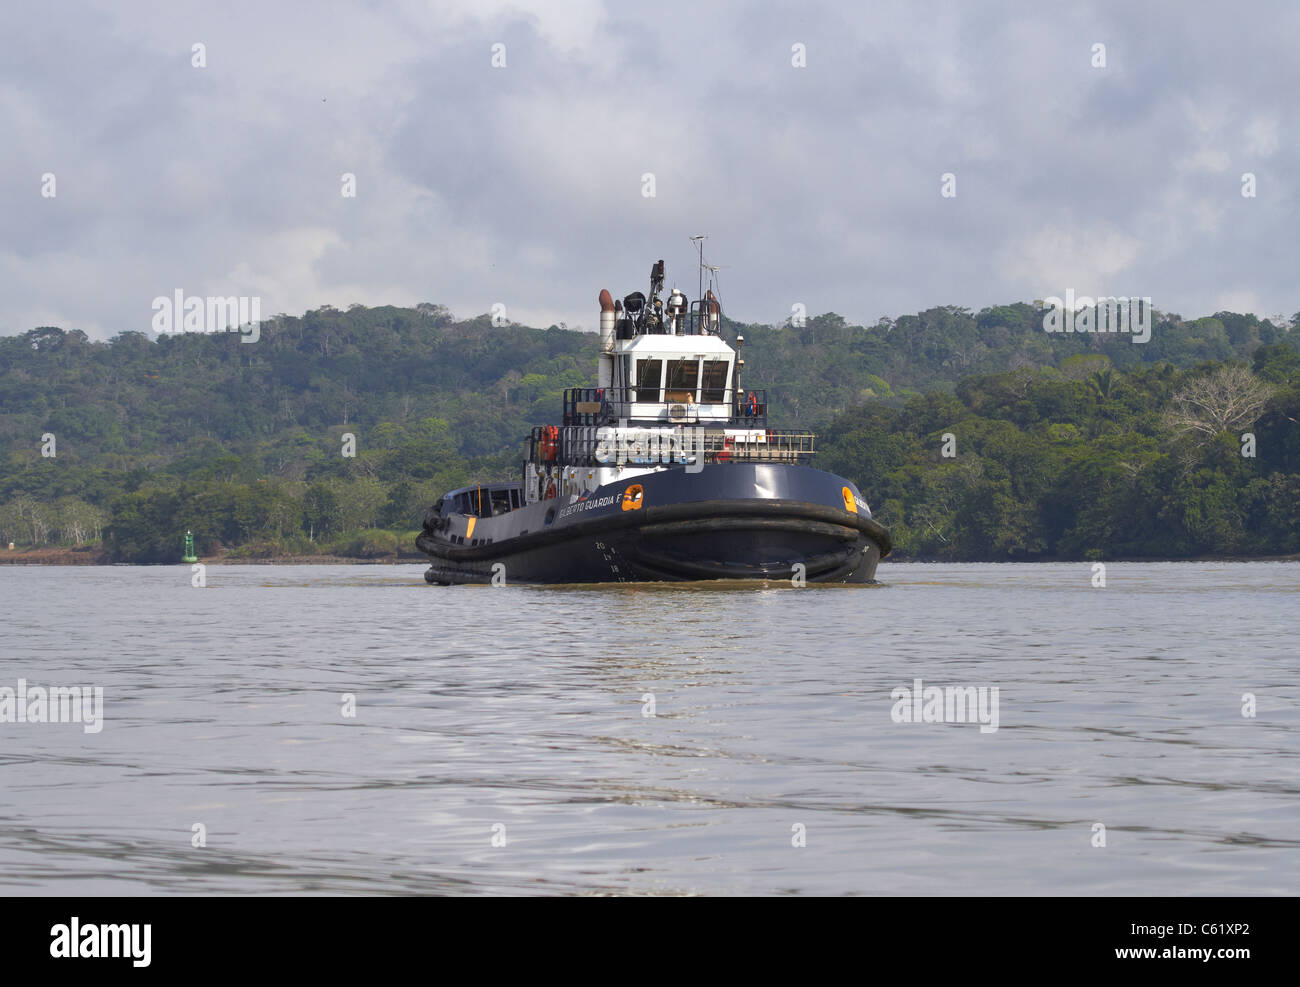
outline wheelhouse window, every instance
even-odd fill
[[[699,362],[694,359],[678,359],[668,361],[666,391],[665,400],[669,402],[694,402],[696,389],[699,383]]]
[[[703,364],[702,387],[702,403],[725,403],[728,379],[728,369],[729,365],[727,361],[707,361]]]
[[[658,359],[644,359],[637,362],[638,371],[636,401],[641,402],[658,402],[660,398],[659,393],[661,385],[663,361]]]
[[[508,490],[495,490],[485,487],[477,487],[471,490],[455,495],[454,501],[449,494],[444,500],[449,506],[453,504],[455,512],[472,517],[490,517],[496,514],[507,513],[510,509],[510,498]],[[445,509],[441,512],[445,515],[451,511]]]

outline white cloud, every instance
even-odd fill
[[[1142,242],[1136,237],[1116,230],[1045,228],[1026,238],[1006,245],[999,254],[999,272],[1006,281],[1024,284],[1034,298],[1061,294],[1068,287],[1081,294],[1102,295],[1125,295],[1130,293],[1122,289],[1131,279],[1132,267],[1139,254]]]
[[[1197,172],[1220,173],[1227,171],[1232,163],[1232,157],[1227,151],[1220,148],[1202,147],[1179,159],[1176,166],[1179,170]]]
[[[1279,122],[1276,117],[1255,116],[1249,121],[1244,129],[1244,150],[1247,155],[1262,158],[1270,157],[1277,151],[1280,144],[1279,131]]]
[[[1263,310],[1254,291],[1248,289],[1223,291],[1217,294],[1213,307],[1213,311],[1227,311],[1246,314],[1256,314],[1262,316]]]

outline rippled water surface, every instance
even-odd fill
[[[580,588],[425,586],[419,566],[209,566],[206,589],[191,588],[189,568],[0,567],[5,616],[0,685],[102,685],[106,725],[95,735],[76,724],[0,723],[0,890],[10,894],[307,893],[1294,894],[1300,890],[1300,686],[1300,565],[1282,563],[1110,564],[1105,589],[1092,588],[1090,565],[881,565],[878,587],[613,586]],[[891,689],[923,683],[999,688],[999,729],[982,733],[977,724],[893,722]],[[1256,696],[1257,716],[1243,717],[1243,694]],[[207,847],[192,847],[194,824],[205,826]],[[356,717],[344,716],[344,694],[355,695]]]

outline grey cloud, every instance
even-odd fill
[[[438,301],[467,316],[503,301],[519,321],[593,326],[595,291],[641,288],[650,261],[666,257],[673,281],[694,284],[690,234],[708,232],[730,314],[743,320],[783,320],[794,300],[862,322],[947,302],[976,307],[1064,292],[1151,295],[1161,308],[1197,316],[1239,299],[1266,315],[1295,312],[1296,122],[1300,70],[1290,50],[1300,12],[1282,0],[1233,9],[1207,3],[1083,3],[1058,11],[1017,3],[841,6],[764,3],[553,5],[233,5],[219,18],[199,3],[65,6],[12,12],[0,48],[0,224],[0,332],[50,322],[99,334],[148,326],[150,299],[180,287],[194,294],[261,293],[266,313],[334,304]],[[207,41],[209,69],[191,69],[189,44]],[[58,175],[58,199],[40,198],[40,175]],[[357,174],[358,198],[339,197],[341,173]],[[1240,197],[1243,171],[1258,175],[1258,199]],[[957,174],[957,199],[939,197],[942,173]],[[1107,69],[1089,66],[1092,43],[1107,44]],[[505,43],[509,67],[492,69],[490,46]],[[793,43],[807,45],[808,68],[790,67]],[[641,173],[656,174],[657,198],[640,196]]]

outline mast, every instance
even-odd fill
[[[705,266],[703,260],[703,241],[709,236],[706,234],[691,236],[690,240],[694,242],[697,248],[699,260],[699,285],[697,295],[697,299],[703,299],[703,274]]]

